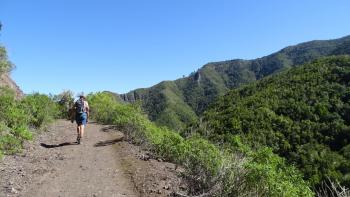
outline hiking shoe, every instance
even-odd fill
[[[77,137],[77,144],[81,144],[81,138],[79,137]]]

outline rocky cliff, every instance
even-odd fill
[[[0,75],[0,87],[7,87],[15,91],[17,98],[20,98],[24,96],[24,93],[22,91],[13,79],[11,78],[9,73],[5,73]]]

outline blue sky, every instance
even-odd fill
[[[25,92],[58,93],[68,88],[76,92],[85,92],[109,90],[120,93],[124,93],[136,88],[149,87],[163,80],[173,80],[196,70],[206,63],[237,58],[250,59],[267,55],[289,45],[316,39],[330,39],[342,37],[350,34],[350,0],[263,0],[207,0],[107,0],[33,0],[29,1],[13,0],[0,0],[0,17],[3,27],[0,37],[0,43],[7,48],[11,60],[17,67],[11,74]]]

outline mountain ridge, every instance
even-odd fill
[[[286,47],[272,54],[251,60],[237,59],[215,62],[211,62],[204,65],[195,72],[186,77],[173,80],[163,81],[155,85],[148,88],[142,88],[136,89],[125,94],[118,95],[124,101],[131,102],[141,101],[144,109],[151,120],[174,129],[181,129],[193,121],[197,120],[199,115],[219,96],[223,95],[229,90],[279,72],[325,56],[350,54],[350,36],[345,36],[341,38],[329,40],[314,40]],[[172,117],[170,121],[167,117]]]

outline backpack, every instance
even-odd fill
[[[75,105],[76,109],[76,113],[78,114],[81,114],[85,112],[84,109],[85,111],[84,106],[84,101],[82,99],[78,99],[80,100],[76,101],[76,107]]]

